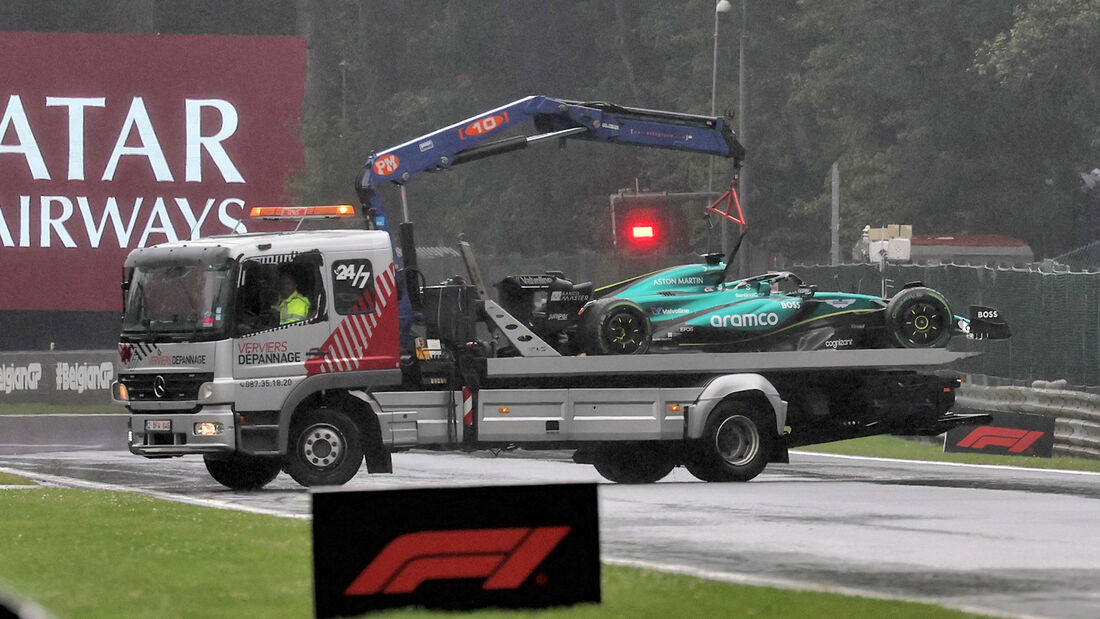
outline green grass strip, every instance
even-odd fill
[[[1072,470],[1100,472],[1100,460],[1061,457],[1055,458],[1045,458],[1022,456],[1011,456],[970,453],[944,453],[942,447],[907,440],[892,436],[874,436],[857,439],[802,447],[799,450],[861,456],[958,463],[1014,466],[1031,468]]]
[[[0,472],[0,486],[9,485],[37,485],[34,481],[29,480],[25,478],[6,473]]]
[[[136,494],[62,489],[0,491],[0,574],[0,579],[15,591],[63,617],[150,617],[229,616],[305,617],[312,615],[311,557],[308,522],[165,502]]]
[[[44,488],[0,492],[0,582],[62,617],[184,617],[205,616],[308,617],[312,615],[312,573],[309,522],[167,502],[129,493]],[[740,617],[839,617],[862,616],[921,617],[973,617],[932,605],[728,584],[685,576],[617,566],[603,566],[603,604],[529,612],[486,611],[472,616],[605,617],[735,616]],[[403,609],[387,615],[449,617],[455,615]]]

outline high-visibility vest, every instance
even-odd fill
[[[278,306],[280,317],[280,325],[306,320],[310,308],[310,304],[309,300],[296,291],[288,297],[280,302]]]

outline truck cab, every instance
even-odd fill
[[[125,263],[125,307],[119,349],[121,368],[115,397],[126,402],[133,414],[131,452],[151,456],[185,453],[226,454],[237,451],[260,457],[277,455],[285,449],[285,431],[280,435],[280,416],[296,394],[314,393],[335,382],[373,383],[400,382],[394,265],[388,233],[371,230],[329,230],[226,236],[170,243],[133,251]],[[305,299],[305,315],[280,316],[280,299],[291,292]]]

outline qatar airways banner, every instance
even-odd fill
[[[299,131],[305,80],[305,39],[294,37],[113,35],[0,32],[0,310],[121,310],[119,283],[124,258],[130,250],[159,243],[255,229],[256,224],[245,220],[246,205],[287,203],[285,182],[302,167],[304,158]]]

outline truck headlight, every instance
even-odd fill
[[[214,390],[214,384],[208,382],[201,385],[198,391],[198,400],[206,400],[212,397]]]
[[[122,401],[128,401],[128,391],[125,385],[118,381],[112,382],[112,394],[115,400]]]
[[[222,423],[214,422],[199,422],[194,424],[194,434],[197,436],[214,436],[222,434],[224,427]]]

